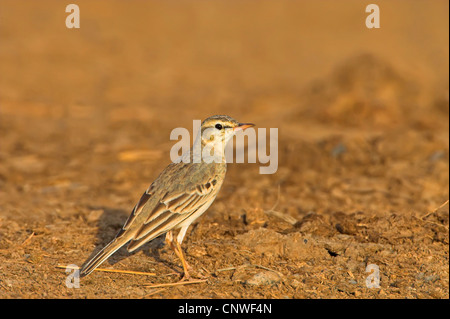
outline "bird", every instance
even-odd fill
[[[225,146],[237,132],[255,125],[251,123],[241,123],[227,115],[214,115],[204,120],[201,125],[199,133],[190,150],[180,156],[166,167],[142,195],[123,226],[112,240],[94,256],[83,264],[79,273],[81,277],[87,276],[119,249],[128,243],[127,250],[132,252],[148,242],[164,234],[166,243],[175,253],[181,261],[183,272],[182,280],[190,280],[189,268],[181,247],[182,242],[190,225],[208,209],[215,199],[224,182],[227,166],[225,156]]]

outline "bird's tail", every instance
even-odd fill
[[[124,245],[132,238],[123,236],[121,237],[117,237],[107,245],[98,253],[84,264],[81,269],[80,274],[81,277],[87,276],[114,253]]]

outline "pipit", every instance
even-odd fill
[[[121,247],[130,242],[127,248],[129,252],[134,251],[146,243],[161,235],[166,234],[166,242],[175,252],[181,261],[184,273],[183,279],[190,280],[189,268],[182,251],[181,244],[191,223],[204,213],[210,206],[215,199],[223,183],[226,173],[225,146],[237,131],[253,126],[249,123],[240,123],[231,117],[223,115],[217,115],[208,118],[202,122],[201,130],[190,151],[184,154],[176,161],[167,166],[141,197],[123,226],[112,241],[91,259],[84,264],[80,272],[81,277],[89,274]],[[173,231],[178,231],[177,237],[173,236]]]

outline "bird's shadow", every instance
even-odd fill
[[[96,247],[89,257],[82,263],[84,264],[92,258],[111,241],[113,240],[126,221],[131,212],[124,211],[126,210],[100,206],[90,206],[89,210],[102,210],[103,212],[98,219],[96,223],[98,228],[97,235]],[[160,251],[168,247],[165,243],[165,233],[134,251],[130,253],[127,249],[128,242],[104,262],[113,265],[141,251],[148,257],[153,259],[154,261],[162,263],[174,270],[179,268],[177,265],[168,260],[161,257]]]

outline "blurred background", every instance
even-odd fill
[[[142,192],[169,162],[169,150],[175,142],[168,139],[174,127],[192,128],[192,119],[204,119],[215,114],[227,114],[243,122],[253,122],[259,127],[279,128],[279,169],[275,175],[259,175],[258,164],[231,164],[227,180],[211,218],[214,222],[225,212],[239,218],[242,209],[250,206],[256,209],[254,221],[266,218],[262,210],[270,208],[278,200],[278,210],[299,220],[311,212],[332,220],[335,212],[353,213],[359,211],[382,218],[393,212],[407,216],[426,213],[448,200],[449,41],[448,1],[379,1],[381,29],[367,29],[365,3],[360,1],[136,1],[79,1],[81,29],[66,29],[65,1],[16,1],[2,0],[0,4],[0,222],[16,221],[4,229],[2,247],[9,250],[19,233],[25,239],[34,227],[62,219],[71,220],[74,232],[69,243],[86,241],[90,250],[94,247],[92,237],[79,231],[87,221],[97,221],[94,206],[116,207],[128,212]],[[447,224],[447,234],[438,235],[448,247],[448,213],[434,222]],[[125,213],[112,220],[119,224],[127,217]],[[318,229],[305,227],[302,231],[312,233]],[[437,296],[449,296],[447,291],[436,292]]]

